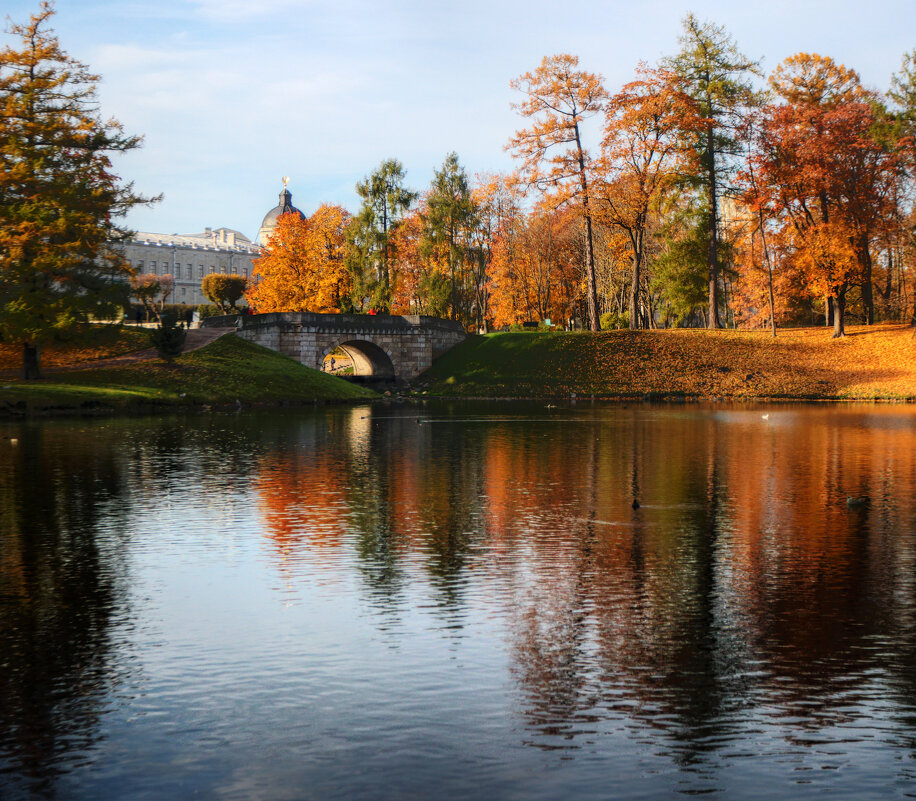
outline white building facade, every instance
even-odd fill
[[[166,302],[193,305],[210,302],[202,294],[201,281],[207,274],[216,273],[240,275],[250,279],[254,262],[260,251],[259,247],[238,231],[226,228],[208,229],[202,234],[181,235],[175,234],[170,235],[142,232],[137,233],[123,245],[123,254],[137,274],[172,275],[175,289]]]
[[[251,279],[253,272],[253,263],[270,237],[281,214],[292,213],[304,216],[292,203],[292,196],[285,184],[277,205],[266,214],[260,226],[257,244],[240,232],[229,228],[206,229],[200,234],[169,235],[143,232],[138,232],[122,245],[123,254],[137,274],[172,275],[175,289],[165,302],[192,305],[210,302],[203,295],[200,284],[205,276],[214,273],[238,275]]]

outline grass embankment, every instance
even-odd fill
[[[285,356],[245,341],[230,334],[181,357],[171,366],[157,359],[122,366],[54,373],[49,371],[43,380],[28,382],[4,378],[0,380],[0,414],[13,415],[90,412],[163,410],[174,407],[224,406],[243,404],[303,403],[317,401],[344,401],[375,398],[376,393],[333,376],[308,368]]]
[[[680,330],[586,333],[504,333],[472,337],[443,356],[424,377],[429,394],[451,396],[510,397],[563,397],[572,394],[610,398],[707,398],[716,397],[794,399],[916,399],[916,342],[912,328],[896,325],[849,328],[847,337],[835,341],[827,328],[780,330],[775,339],[766,332]]]

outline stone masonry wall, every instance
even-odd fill
[[[376,375],[391,374],[390,362],[396,379],[407,380],[415,378],[431,366],[434,359],[464,339],[466,334],[458,323],[425,316],[411,316],[287,313],[272,313],[231,318],[236,325],[238,335],[250,341],[282,353],[309,367],[321,369],[325,356],[336,347],[346,344],[350,350],[357,351],[357,363],[365,359],[362,365],[356,363],[357,373],[371,372]],[[202,323],[206,326],[225,325],[230,321],[223,318],[209,318]]]

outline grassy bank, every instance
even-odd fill
[[[565,397],[571,394],[609,398],[643,397],[817,399],[916,399],[916,342],[912,328],[895,325],[850,328],[847,337],[835,341],[825,328],[780,330],[776,339],[764,332],[686,330],[585,333],[504,333],[472,337],[443,356],[424,377],[425,386],[431,395],[497,397]]]
[[[0,389],[0,414],[13,415],[153,410],[187,406],[231,406],[238,402],[245,404],[305,403],[315,401],[346,401],[377,397],[376,393],[300,364],[294,360],[229,334],[200,349],[182,356],[171,366],[158,359],[119,367],[52,373],[40,381],[28,382],[5,378]]]

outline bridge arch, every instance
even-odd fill
[[[236,334],[242,338],[282,353],[310,367],[322,369],[324,358],[335,348],[342,347],[353,360],[357,379],[364,377],[367,383],[409,381],[431,366],[433,360],[465,338],[463,327],[456,322],[418,315],[375,315],[298,312],[271,312],[258,314],[209,318],[200,323],[205,327],[222,327],[235,326]]]
[[[395,366],[391,357],[390,351],[368,340],[354,338],[343,340],[325,349],[319,360],[319,370],[323,364],[325,359],[333,350],[340,348],[350,358],[353,365],[353,376],[372,376],[376,378],[394,378],[396,374]]]

